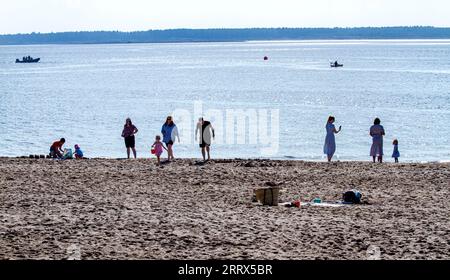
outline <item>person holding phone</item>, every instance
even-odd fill
[[[336,134],[337,134],[341,131],[342,127],[340,125],[339,130],[336,130],[334,123],[335,122],[335,118],[334,116],[330,116],[326,125],[326,132],[327,132],[325,140],[324,149],[324,154],[326,154],[328,159],[328,162],[331,162],[332,159],[336,150],[335,135]]]

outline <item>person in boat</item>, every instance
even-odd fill
[[[338,67],[339,63],[338,65],[338,61],[335,61],[334,64],[335,67]]]

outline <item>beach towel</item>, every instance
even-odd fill
[[[332,207],[336,208],[338,207],[342,207],[346,205],[348,205],[347,204],[340,202],[326,202],[318,203],[310,202],[308,203],[302,203],[301,206],[308,206],[325,207]]]

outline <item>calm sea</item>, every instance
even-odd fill
[[[213,156],[223,158],[254,158],[261,157],[323,160],[322,149],[325,136],[325,124],[329,115],[336,116],[337,126],[342,125],[342,133],[336,136],[337,146],[336,158],[342,160],[368,160],[371,141],[368,132],[374,118],[379,116],[386,130],[385,153],[389,161],[392,153],[392,140],[398,138],[402,161],[445,161],[450,159],[450,41],[294,41],[286,42],[202,43],[168,44],[5,46],[0,46],[0,156],[19,156],[33,154],[46,154],[51,143],[61,137],[66,137],[68,147],[79,144],[87,157],[125,157],[125,152],[121,132],[125,119],[130,116],[140,131],[136,140],[139,157],[150,157],[150,147],[166,116],[176,113],[175,121],[183,124],[181,128],[183,144],[175,146],[175,155],[179,157],[199,157],[199,151],[187,123],[193,126],[200,114],[197,110],[200,104],[204,111],[215,112],[213,119],[220,141],[213,148]],[[252,126],[263,127],[260,117],[266,111],[271,116],[279,115],[279,122],[268,123],[269,131],[277,134],[279,150],[269,156],[261,154],[262,141],[252,141]],[[235,133],[242,140],[240,144],[227,143],[227,112],[242,109],[250,116],[244,134]],[[27,55],[42,58],[39,64],[14,64],[15,59]],[[329,63],[335,59],[344,64],[343,68],[331,69]]]

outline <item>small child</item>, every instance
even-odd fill
[[[83,153],[78,144],[77,144],[74,146],[75,150],[75,158],[78,159],[83,159],[84,157]]]
[[[396,138],[393,142],[394,148],[392,156],[395,160],[396,164],[397,163],[399,162],[398,158],[400,157],[400,153],[398,149],[398,141]]]
[[[158,163],[157,165],[159,166],[161,162],[160,159],[163,152],[163,150],[166,150],[167,152],[166,146],[165,148],[162,142],[161,143],[161,138],[158,134],[158,136],[156,136],[154,144],[152,146],[152,153],[157,157]]]

